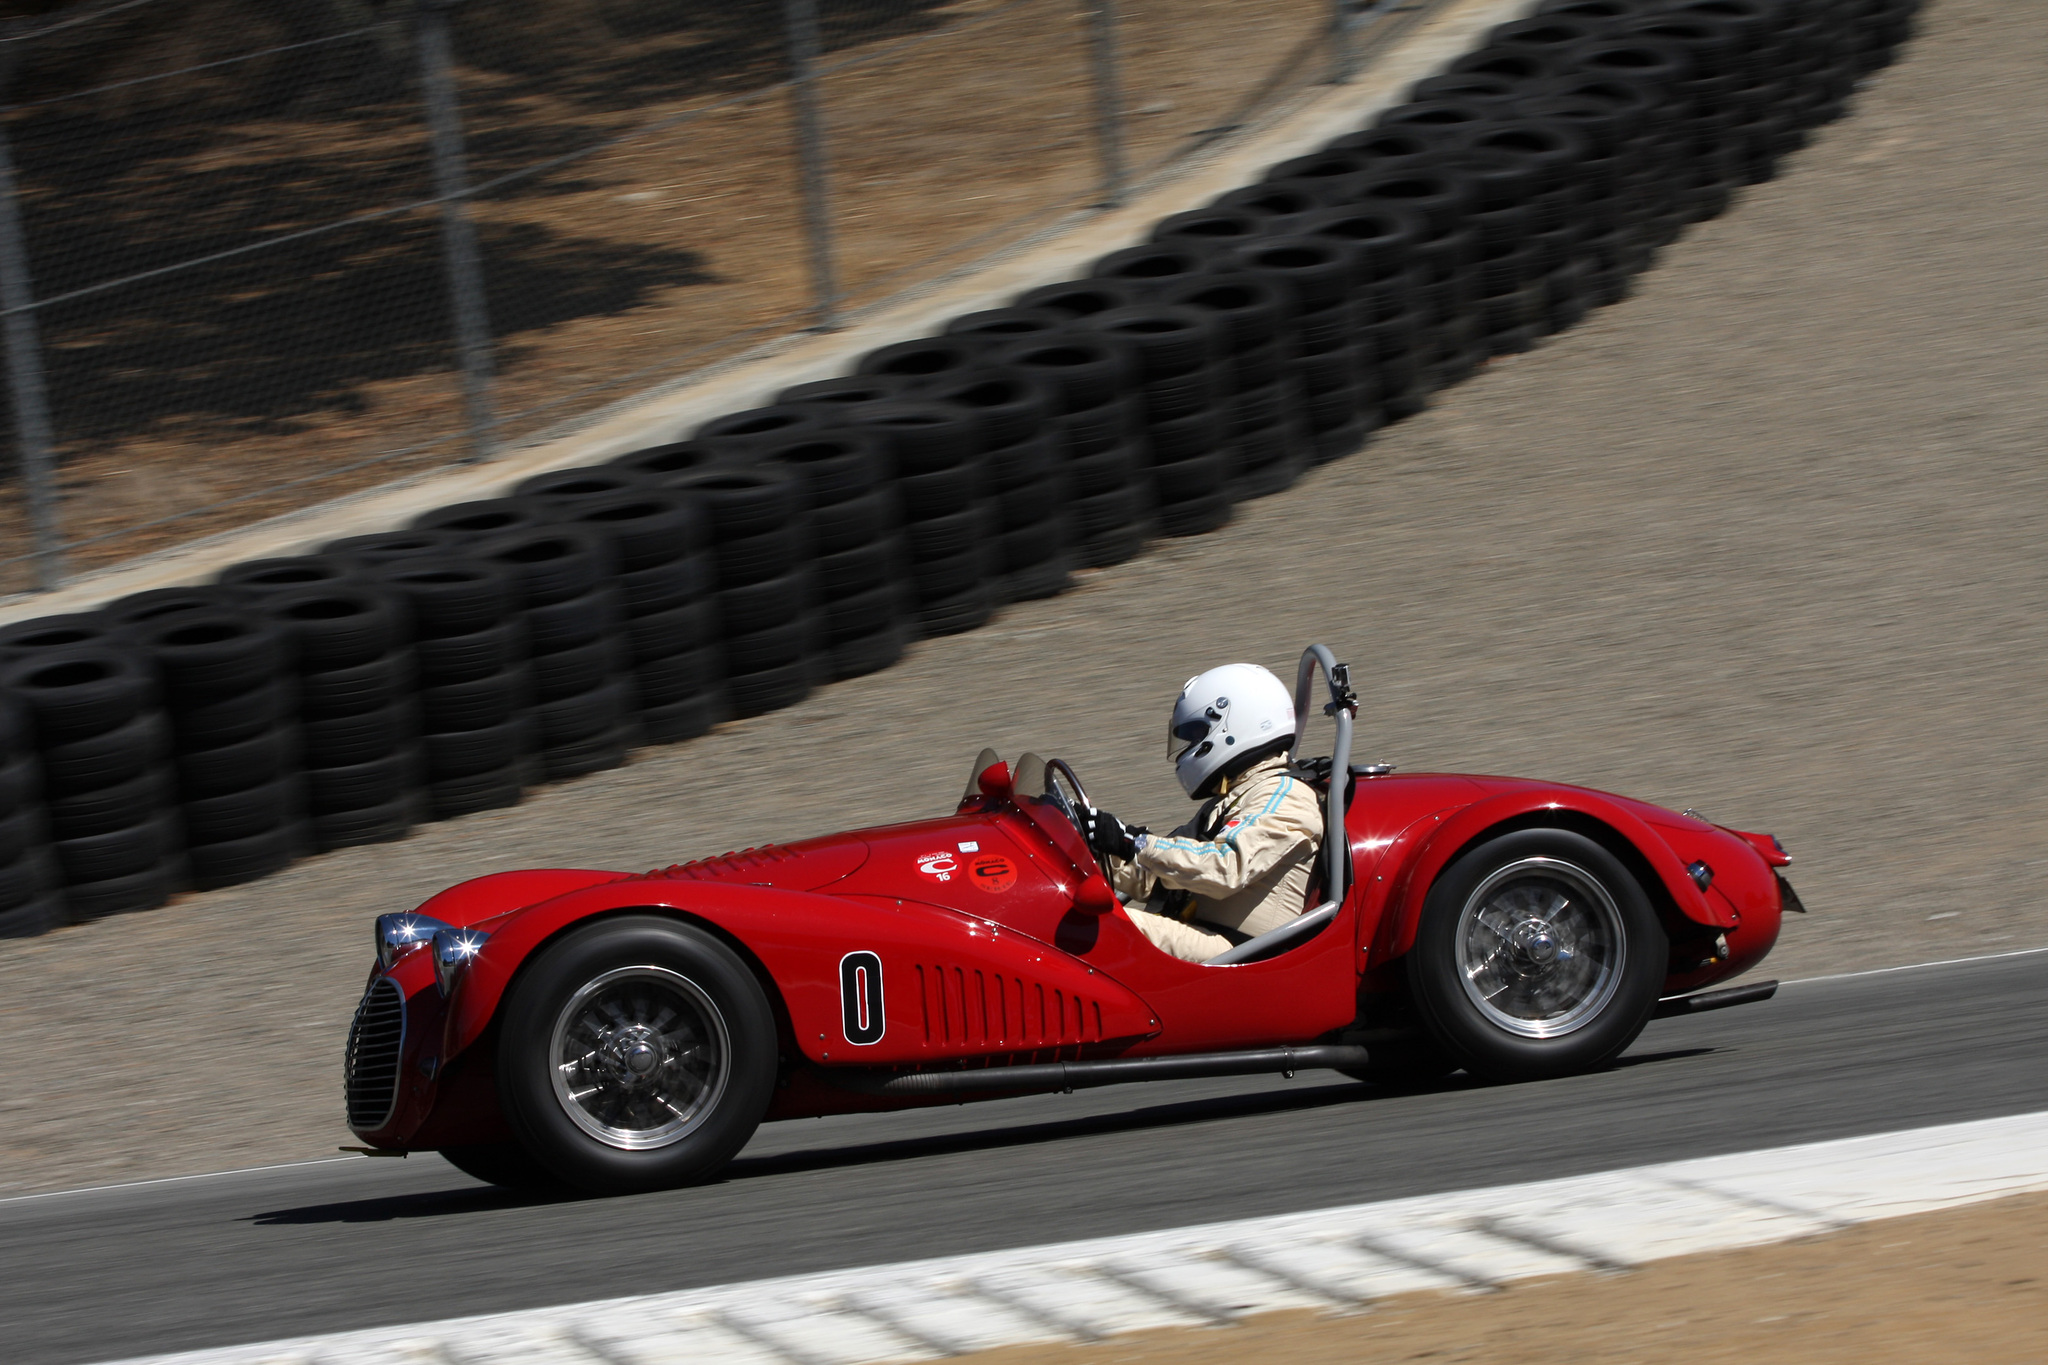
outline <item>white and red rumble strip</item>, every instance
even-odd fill
[[[931,1359],[1026,1342],[1091,1340],[1149,1327],[1214,1324],[1280,1308],[1346,1311],[1388,1295],[1421,1289],[1477,1289],[1528,1276],[1624,1268],[1647,1260],[1793,1239],[1880,1219],[2048,1189],[2048,1112],[1519,1184],[1123,1236],[153,1357],[127,1365],[814,1365]]]

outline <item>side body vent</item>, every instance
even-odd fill
[[[349,1127],[359,1133],[373,1132],[389,1121],[395,1104],[404,1032],[404,999],[397,985],[387,977],[374,982],[358,1006],[348,1038],[344,1067],[345,1090]]]
[[[919,964],[916,969],[926,1043],[935,1051],[1031,1051],[1103,1040],[1105,1036],[1100,1002],[1032,980],[977,968],[946,964]]]

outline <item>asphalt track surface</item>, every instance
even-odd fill
[[[0,1315],[13,1365],[55,1365],[701,1286],[776,1275],[1122,1233],[1511,1182],[2048,1108],[2048,951],[1793,984],[1768,1003],[1653,1025],[1616,1068],[1598,1075],[1493,1089],[1454,1082],[1424,1094],[1389,1094],[1318,1071],[1285,1078],[1166,1083],[887,1116],[787,1123],[765,1128],[719,1185],[627,1199],[525,1199],[474,1183],[435,1158],[337,1161],[0,1201]]]

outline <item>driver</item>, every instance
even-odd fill
[[[1185,684],[1172,712],[1168,751],[1185,792],[1204,803],[1193,819],[1161,837],[1092,806],[1083,812],[1089,843],[1106,860],[1111,880],[1133,922],[1162,951],[1191,962],[1203,962],[1250,938],[1279,927],[1305,911],[1308,881],[1324,829],[1315,790],[1288,774],[1287,754],[1297,729],[1293,701],[1282,682],[1264,667],[1239,663],[1208,670]]]

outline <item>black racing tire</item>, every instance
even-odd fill
[[[1028,442],[1041,436],[1054,410],[1056,398],[1043,383],[1012,368],[979,365],[973,368],[919,384],[917,392],[919,399],[967,408],[979,416],[984,440],[990,452]]]
[[[301,727],[304,763],[307,768],[324,768],[360,764],[389,755],[410,742],[418,732],[418,708],[409,701],[354,715],[327,720],[308,721]]]
[[[991,357],[994,363],[1020,370],[1055,394],[1057,411],[1066,415],[1107,404],[1127,391],[1136,372],[1125,344],[1111,337],[1070,334],[1041,340],[1029,341],[1003,348]]]
[[[1107,311],[1087,318],[1080,325],[1083,330],[1099,332],[1124,342],[1135,361],[1137,377],[1148,386],[1168,378],[1201,371],[1224,352],[1226,345],[1222,327],[1213,315],[1196,308],[1146,303]],[[1160,248],[1136,248],[1142,252]]]
[[[219,748],[249,740],[281,724],[296,713],[297,677],[288,675],[244,692],[197,703],[182,703],[170,716],[178,747],[185,751]]]
[[[69,922],[61,893],[51,892],[39,895],[28,901],[0,911],[0,939],[34,937],[51,931]]]
[[[109,833],[78,839],[54,841],[51,846],[68,886],[128,877],[156,866],[176,853],[179,842],[175,816],[167,811],[156,818]]]
[[[1049,474],[1033,484],[998,494],[1000,530],[1007,531],[1037,525],[1058,512],[1065,502],[1065,491],[1062,480],[1055,474]]]
[[[1057,448],[1069,462],[1108,450],[1124,442],[1135,428],[1142,426],[1143,413],[1122,397],[1116,400],[1070,412],[1052,424]]]
[[[563,1182],[515,1143],[497,1143],[439,1148],[439,1154],[460,1172],[483,1183],[523,1193],[547,1193],[565,1189]]]
[[[1162,297],[1163,302],[1191,307],[1217,318],[1231,351],[1237,353],[1276,341],[1293,309],[1291,301],[1283,287],[1259,274],[1243,270],[1230,270],[1173,286]]]
[[[1428,893],[1406,971],[1411,993],[1431,1038],[1473,1075],[1496,1081],[1534,1080],[1592,1070],[1610,1062],[1634,1041],[1654,1011],[1670,952],[1655,908],[1626,866],[1604,846],[1575,832],[1537,827],[1501,835],[1467,851],[1442,872]]]
[[[535,705],[533,711],[543,751],[552,750],[610,732],[618,728],[625,720],[628,685],[625,681],[615,681],[580,694]]]
[[[732,457],[708,446],[692,441],[670,443],[628,452],[606,462],[607,467],[624,470],[636,475],[650,486],[666,486],[670,480],[729,465]]]
[[[777,405],[799,405],[811,408],[837,423],[853,407],[860,404],[895,400],[918,383],[914,377],[901,375],[847,375],[795,385],[779,391],[776,396]]]
[[[168,855],[150,865],[130,872],[89,882],[75,882],[64,887],[63,898],[71,922],[85,922],[117,914],[138,912],[162,906],[187,880],[187,867],[183,857]]]
[[[714,600],[691,603],[627,621],[625,631],[631,654],[635,660],[662,658],[682,651],[698,649],[712,642],[718,636],[719,620],[717,604]]]
[[[725,719],[728,713],[723,691],[719,689],[676,701],[643,708],[638,715],[643,741],[648,744],[664,744],[680,742],[700,736]]]
[[[413,650],[420,685],[427,688],[459,684],[494,675],[526,662],[530,648],[523,621],[509,621],[473,632],[417,641]]]
[[[978,588],[991,570],[990,557],[984,547],[976,546],[954,555],[929,560],[912,566],[911,579],[920,603],[929,603],[942,598],[950,598]]]
[[[793,469],[764,464],[750,464],[743,466],[722,466],[668,480],[665,486],[696,494],[704,500],[719,545],[772,531],[802,517],[807,499],[804,481]]]
[[[1005,531],[997,541],[997,564],[1003,573],[1010,574],[1037,566],[1051,560],[1063,560],[1066,548],[1065,521],[1060,515],[1050,515],[1039,522]]]
[[[513,497],[502,497],[458,503],[431,510],[415,518],[410,529],[443,532],[458,536],[469,545],[495,537],[544,528],[556,513],[556,508],[545,500]]]
[[[1284,456],[1277,459],[1265,460],[1245,468],[1233,477],[1229,485],[1232,498],[1239,502],[1273,495],[1294,486],[1307,465],[1306,459]]]
[[[263,598],[259,608],[283,627],[291,641],[298,669],[303,673],[350,668],[377,660],[407,641],[407,633],[401,613],[392,597],[380,587],[346,583],[334,586],[296,589]]]
[[[324,557],[343,560],[374,577],[386,567],[421,559],[447,560],[467,538],[460,532],[418,529],[346,537],[323,545],[319,552]]]
[[[809,610],[816,590],[810,566],[804,565],[776,577],[724,590],[719,595],[718,602],[724,637],[728,640],[784,625]]]
[[[946,324],[945,334],[983,342],[991,346],[1004,345],[1065,331],[1072,321],[1071,314],[1048,308],[1007,307],[972,312],[955,317]]]
[[[0,910],[10,910],[44,894],[50,888],[51,876],[46,857],[38,850],[17,849],[0,859]]]
[[[878,433],[858,430],[834,430],[769,450],[763,457],[763,462],[789,468],[802,479],[808,509],[815,515],[819,509],[866,497],[886,484],[889,474],[888,441]]]
[[[827,652],[828,675],[835,681],[866,675],[891,666],[901,659],[908,645],[912,633],[906,626],[893,626],[876,632],[831,644]]]
[[[409,795],[386,803],[352,810],[316,815],[308,821],[312,845],[321,853],[342,848],[394,841],[408,835],[416,822],[417,802]]]
[[[1006,572],[994,581],[1004,600],[1013,602],[1035,600],[1058,595],[1070,589],[1074,583],[1069,555],[1062,553]]]
[[[712,543],[709,518],[699,500],[682,491],[644,488],[570,502],[564,509],[564,522],[597,530],[611,540],[619,572],[643,571],[672,561]]]
[[[972,460],[951,468],[899,478],[896,484],[897,496],[906,522],[959,513],[971,506],[985,494],[987,485],[986,468],[980,460]]]
[[[716,1174],[754,1134],[773,1095],[778,1067],[775,1021],[766,994],[745,961],[711,933],[660,915],[610,916],[569,932],[531,960],[514,981],[501,1008],[496,1081],[503,1111],[518,1142],[544,1169],[580,1189],[597,1194],[633,1193],[700,1182]],[[639,1010],[635,991],[655,1009],[694,1019],[694,1048],[713,1054],[711,1064],[694,1083],[673,1060],[657,1060],[653,1085],[673,1080],[665,1113],[687,1105],[669,1133],[648,1118],[651,1106],[609,1079],[628,1070],[588,1078],[619,1108],[591,1111],[576,1103],[561,1068],[578,1054],[564,1049],[606,1042],[599,1002],[615,1004],[627,1018]],[[648,1039],[657,1050],[669,1046],[664,1034]]]
[[[744,633],[727,636],[721,645],[726,668],[733,675],[752,674],[798,662],[810,651],[817,633],[817,622],[808,615],[792,619],[785,617],[777,624]]]
[[[888,584],[867,591],[827,601],[821,605],[820,612],[827,641],[834,645],[888,630],[900,624],[904,617],[904,593],[900,585]]]
[[[1146,541],[1144,529],[1135,523],[1111,528],[1076,540],[1074,550],[1075,562],[1085,567],[1104,567],[1128,561],[1142,552]]]
[[[90,737],[47,746],[41,754],[42,788],[53,798],[87,792],[130,781],[162,761],[171,749],[171,731],[161,712],[145,711],[125,724]]]
[[[1207,455],[1225,446],[1225,431],[1220,412],[1206,409],[1181,418],[1153,424],[1148,431],[1147,440],[1154,468]]]
[[[989,451],[986,457],[987,482],[990,487],[1004,494],[1034,486],[1055,476],[1060,462],[1060,450],[1051,430],[1047,428],[1026,440]]]
[[[1360,418],[1354,417],[1339,426],[1313,431],[1311,441],[1314,461],[1318,464],[1328,463],[1355,453],[1363,447],[1370,434],[1368,424]]]
[[[524,794],[523,765],[515,762],[491,771],[431,782],[425,787],[429,817],[435,820],[451,819],[485,810],[508,808],[520,803]]]
[[[396,561],[373,570],[377,582],[404,603],[415,638],[420,642],[468,636],[502,626],[519,608],[520,597],[512,574],[503,566],[487,560],[420,557]]]
[[[397,703],[417,688],[414,656],[410,649],[399,649],[356,666],[305,673],[299,680],[299,714],[306,720],[332,719],[371,711]]]
[[[698,696],[717,687],[724,675],[723,654],[719,648],[702,648],[682,651],[663,657],[643,661],[634,668],[633,686],[636,708],[641,711]]]
[[[531,498],[556,505],[561,514],[573,514],[572,509],[578,504],[620,493],[644,490],[648,486],[638,473],[612,464],[552,470],[523,479],[512,488],[511,497],[524,499]]]
[[[127,724],[155,701],[153,671],[126,649],[81,646],[42,653],[14,664],[0,674],[0,686],[11,691],[30,713],[39,742],[45,746],[87,738]]]
[[[1118,307],[1127,306],[1141,300],[1148,293],[1138,281],[1090,278],[1074,281],[1058,282],[1034,288],[1016,297],[1013,305],[1019,309],[1046,309],[1073,320]]]
[[[28,810],[16,810],[0,818],[0,864],[11,864],[33,849],[40,848],[46,839],[45,823],[39,812]],[[0,896],[0,902],[4,902],[4,896]]]
[[[169,617],[189,612],[208,612],[241,610],[244,600],[241,594],[216,584],[147,590],[117,599],[97,612],[117,628],[132,629],[148,626]]]
[[[1140,391],[1148,430],[1155,424],[1172,421],[1212,410],[1231,388],[1227,375],[1220,366],[1209,366],[1198,370],[1149,383]]]
[[[857,362],[856,373],[863,375],[898,375],[919,379],[955,373],[974,364],[985,346],[967,338],[941,336],[893,343],[868,352]]]
[[[253,560],[230,566],[217,577],[220,586],[233,590],[246,602],[282,593],[312,589],[345,587],[355,582],[361,573],[353,563],[324,555],[308,555]]]
[[[929,518],[908,523],[903,533],[911,564],[917,565],[963,553],[987,540],[996,530],[992,509],[984,502],[947,516]],[[872,581],[861,586],[874,586]]]
[[[572,648],[534,656],[529,666],[531,693],[535,701],[546,702],[588,691],[604,683],[621,671],[625,656],[623,642],[615,635]]]
[[[1134,483],[1099,494],[1073,498],[1067,504],[1068,517],[1078,540],[1087,541],[1106,534],[1137,526],[1145,519],[1145,499]]]
[[[303,783],[292,785],[303,792],[305,805],[312,813],[325,814],[383,805],[405,796],[418,785],[422,761],[420,748],[408,746],[388,755],[359,764],[311,769],[305,773]]]
[[[777,403],[721,416],[699,426],[692,435],[691,440],[712,449],[726,452],[740,461],[750,463],[752,458],[770,446],[798,438],[820,428],[825,423],[820,414],[801,405]]]
[[[873,590],[896,581],[903,572],[904,545],[894,536],[817,559],[813,567],[816,596],[819,601],[834,601]],[[926,528],[955,518],[939,518],[913,525]],[[974,514],[955,514],[956,518]]]
[[[917,614],[920,631],[927,638],[963,633],[980,627],[992,619],[998,604],[994,593],[986,583],[978,583],[964,591],[946,597],[926,600],[920,603]]]
[[[900,524],[901,518],[896,495],[892,489],[881,489],[868,495],[812,510],[811,519],[814,552],[821,558],[861,546],[888,535]]]
[[[533,671],[538,664],[509,669],[460,683],[424,688],[419,694],[421,729],[428,734],[475,731],[505,724],[533,701]]]
[[[569,780],[623,765],[627,759],[635,733],[633,727],[620,725],[597,735],[549,747],[540,754],[542,780],[552,782]]]
[[[1333,306],[1344,298],[1350,285],[1352,266],[1348,244],[1321,237],[1285,236],[1264,238],[1228,250],[1225,257],[1237,267],[1282,285],[1295,302],[1294,312],[1315,311]]]
[[[1219,486],[1216,491],[1192,499],[1161,504],[1158,515],[1158,528],[1163,535],[1178,537],[1203,534],[1219,529],[1230,522],[1233,516],[1233,498],[1228,490]]]
[[[1097,259],[1089,268],[1091,278],[1113,280],[1131,286],[1143,298],[1149,298],[1171,284],[1202,272],[1216,249],[1216,244],[1196,241],[1154,241],[1117,250]],[[1145,305],[1141,303],[1104,311],[1121,312]],[[1096,312],[1081,320],[1084,325],[1103,315]]]
[[[595,530],[578,526],[555,525],[535,527],[485,539],[472,550],[474,557],[503,566],[510,573],[523,606],[530,608],[566,601],[586,594],[616,573],[615,554],[609,539]]]
[[[813,553],[807,525],[800,519],[763,532],[721,542],[717,554],[717,585],[722,590],[747,586],[785,575],[795,566],[811,558]]]
[[[284,672],[289,658],[287,637],[274,623],[248,614],[223,612],[181,613],[137,631],[138,642],[156,663],[165,691],[174,706],[179,698],[203,700],[248,690]]]
[[[536,657],[585,645],[615,632],[622,618],[618,597],[608,584],[602,584],[571,598],[528,609],[525,620],[530,657]]]
[[[1169,463],[1154,464],[1148,472],[1157,501],[1162,509],[1210,497],[1224,488],[1228,476],[1229,462],[1226,453],[1220,448],[1208,453]]]
[[[442,781],[477,775],[516,763],[527,751],[529,726],[523,718],[517,717],[500,724],[476,730],[426,734],[422,742],[427,775],[431,781]]]
[[[293,776],[239,791],[185,802],[180,811],[188,845],[201,845],[251,837],[278,828],[300,811],[302,783]]]
[[[621,574],[614,580],[622,610],[629,619],[652,615],[692,604],[716,587],[719,577],[719,562],[716,550],[705,550],[647,569]]]
[[[281,871],[297,858],[304,836],[303,829],[297,823],[287,822],[265,831],[241,838],[194,845],[188,848],[186,855],[191,887],[196,890],[210,890],[257,880]]]
[[[808,696],[815,680],[816,664],[806,657],[794,663],[750,673],[729,675],[724,685],[731,715],[737,718],[763,714],[791,706]]]
[[[131,779],[98,789],[46,798],[45,809],[52,838],[73,840],[108,834],[144,822],[169,809],[173,799],[173,784],[164,769],[152,768]]]
[[[1089,456],[1067,461],[1064,468],[1068,507],[1082,500],[1091,499],[1129,487],[1141,467],[1141,453],[1134,444],[1124,443]]]

